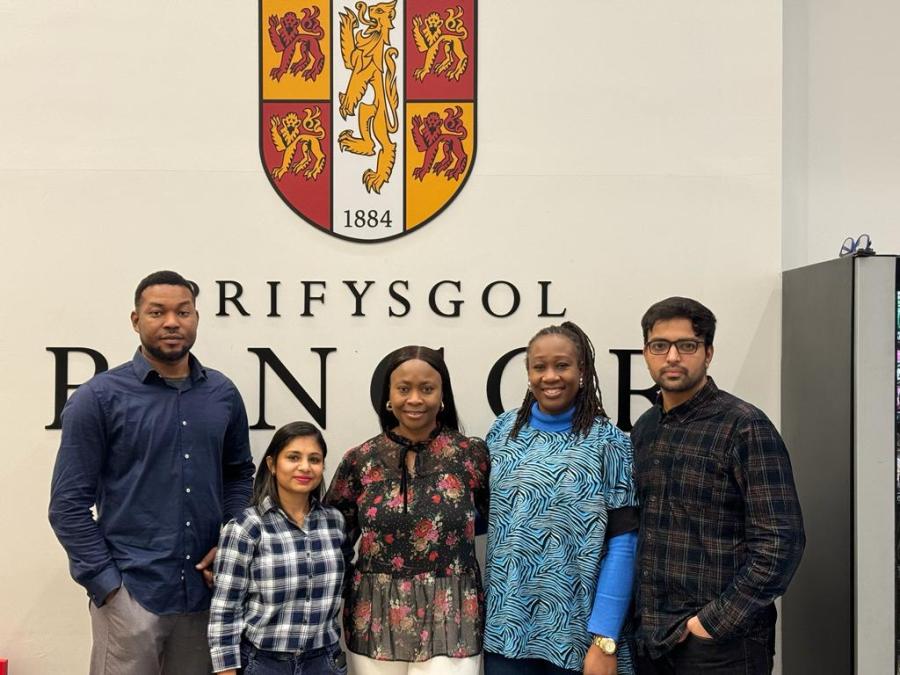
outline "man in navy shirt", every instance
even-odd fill
[[[199,316],[195,306],[196,286],[175,272],[163,271],[151,274],[138,284],[131,321],[141,343],[132,360],[91,379],[75,391],[63,410],[61,443],[53,474],[49,515],[54,531],[69,556],[71,575],[89,592],[93,639],[90,675],[198,674],[212,672],[206,636],[213,565],[220,526],[248,504],[254,469],[250,451],[246,410],[234,384],[219,372],[202,366],[190,352],[195,340]]]

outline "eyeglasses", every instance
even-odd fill
[[[696,353],[700,345],[705,345],[704,340],[684,339],[673,341],[662,339],[656,339],[647,341],[646,346],[651,355],[667,355],[674,344],[679,354],[684,355],[690,355]]]
[[[839,257],[854,256],[864,256],[875,255],[874,249],[872,249],[870,236],[867,234],[862,234],[855,239],[851,237],[846,238],[843,243],[840,252]]]

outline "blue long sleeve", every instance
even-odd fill
[[[592,612],[588,622],[588,632],[595,635],[602,635],[618,640],[623,623],[631,601],[635,569],[634,564],[638,537],[636,531],[629,531],[613,537],[609,539],[607,553],[601,564]]]
[[[101,606],[108,594],[122,584],[122,577],[98,524],[91,514],[91,507],[96,503],[105,452],[108,452],[101,406],[91,385],[87,383],[74,392],[64,408],[61,442],[53,473],[49,511],[49,520],[56,535],[68,555],[70,572],[74,580],[84,586],[96,606]]]

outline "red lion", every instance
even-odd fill
[[[455,108],[446,108],[444,119],[435,110],[427,114],[424,120],[418,115],[412,116],[412,136],[417,149],[425,154],[422,165],[413,170],[413,177],[422,181],[427,173],[432,172],[438,175],[446,171],[446,177],[457,181],[468,165],[468,157],[461,142],[467,137],[468,133],[462,121],[462,108],[456,105]],[[437,152],[442,146],[444,155],[441,160],[435,163]]]
[[[278,82],[289,69],[294,76],[302,71],[304,80],[314,80],[323,70],[325,60],[319,42],[325,35],[318,18],[320,11],[318,7],[302,9],[302,18],[298,18],[295,12],[288,12],[280,19],[274,15],[269,17],[269,37],[274,50],[282,54],[280,65],[270,71],[270,77]],[[297,61],[292,64],[295,54],[298,56]]]

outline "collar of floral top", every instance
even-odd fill
[[[420,452],[427,449],[435,438],[440,434],[443,429],[443,425],[438,423],[427,439],[420,441],[413,441],[390,430],[386,430],[386,434],[390,440],[402,447],[405,451],[400,453],[399,464],[399,469],[401,473],[400,490],[403,495],[403,512],[408,513],[408,477],[409,472],[406,461],[407,453],[412,451],[415,456],[414,468],[418,474],[420,466]]]
[[[390,440],[410,451],[417,453],[428,448],[431,443],[443,430],[443,425],[439,422],[432,431],[427,438],[421,441],[414,441],[392,431],[387,429],[386,434]]]

